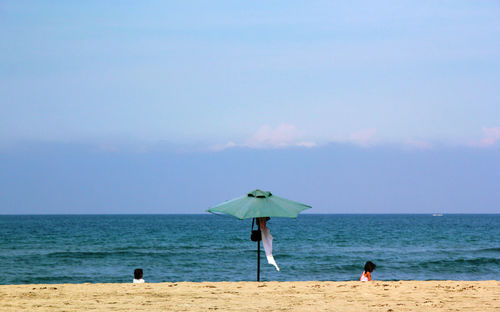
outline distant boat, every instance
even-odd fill
[[[444,215],[441,213],[433,213],[432,216],[436,217],[440,217]]]

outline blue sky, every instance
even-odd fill
[[[316,212],[500,212],[500,200],[492,187],[500,184],[498,165],[500,138],[500,3],[496,1],[353,1],[348,3],[329,1],[300,2],[292,1],[258,2],[232,1],[153,2],[125,1],[0,1],[0,154],[6,174],[0,176],[0,213],[4,213],[195,212],[256,187],[278,190],[292,198],[301,189],[316,186],[298,199],[315,204]],[[211,180],[197,175],[195,168],[218,168],[228,176],[217,178],[217,188],[226,190],[223,197],[213,196],[213,189],[204,187]],[[168,205],[155,183],[174,189],[185,199],[194,192],[201,196],[185,205],[180,200]],[[155,170],[131,174],[144,166],[145,158],[169,176],[165,183],[154,179]],[[253,158],[265,160],[260,179],[247,171]],[[328,180],[337,170],[354,184]],[[332,187],[343,186],[340,202],[330,197]],[[382,155],[405,170],[385,164]],[[112,172],[101,185],[102,172]],[[127,186],[118,186],[123,179],[132,179]],[[141,180],[151,188],[143,189],[135,179]],[[91,201],[81,188],[90,188]],[[401,191],[391,200],[391,189]],[[403,175],[411,182],[401,184]],[[245,172],[238,179],[233,172]],[[147,196],[147,207],[140,206]],[[350,155],[341,161],[339,155]]]

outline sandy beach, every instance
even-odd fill
[[[387,282],[382,281],[366,282],[323,282],[309,281],[307,282],[213,282],[194,283],[190,282],[171,283],[123,284],[60,284],[8,285],[0,286],[0,311],[177,311],[330,311],[500,311],[500,281],[409,281]]]

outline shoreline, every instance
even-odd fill
[[[353,281],[343,282],[323,281],[271,282],[198,282],[154,283],[137,284],[129,283],[42,284],[0,285],[0,311],[77,311],[100,310],[133,311],[244,311],[248,310],[267,311],[387,311],[500,311],[500,281],[449,281],[379,281],[365,282]]]

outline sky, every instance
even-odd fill
[[[312,213],[500,213],[500,24],[500,3],[496,1],[278,1],[147,1],[0,1],[0,214],[31,213],[201,213],[209,207],[257,188],[313,205]]]

